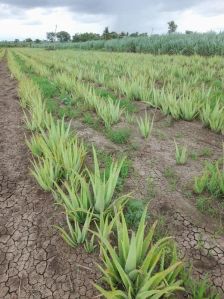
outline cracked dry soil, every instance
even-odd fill
[[[23,112],[19,105],[16,82],[10,76],[6,62],[2,61],[0,65],[0,201],[1,205],[0,214],[0,298],[8,299],[37,298],[71,298],[93,298],[96,293],[91,283],[99,277],[94,262],[98,259],[95,254],[87,255],[82,248],[71,249],[61,238],[53,225],[63,222],[62,210],[54,205],[51,195],[43,192],[29,175],[30,156],[25,143],[25,135],[26,131],[23,122]]]

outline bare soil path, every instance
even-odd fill
[[[29,175],[29,153],[25,144],[25,135],[26,131],[22,120],[23,114],[17,96],[16,82],[11,77],[5,61],[0,62],[0,202],[1,206],[0,211],[0,298],[8,299],[23,298],[64,298],[94,298],[94,291],[91,282],[96,279],[94,260],[98,257],[84,253],[82,248],[70,249],[61,238],[53,225],[61,223],[63,218],[62,212],[59,208],[55,207],[51,196],[41,190]]]

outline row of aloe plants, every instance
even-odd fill
[[[102,264],[98,266],[103,275],[104,284],[95,284],[98,291],[106,298],[158,298],[170,297],[178,291],[183,291],[182,282],[179,278],[184,265],[179,261],[171,237],[163,238],[156,242],[152,241],[156,223],[148,230],[146,219],[147,209],[145,209],[136,232],[130,230],[127,225],[123,211],[130,195],[117,196],[116,187],[124,160],[113,161],[110,166],[109,173],[101,170],[95,148],[93,146],[93,167],[89,168],[84,164],[87,151],[84,145],[72,131],[70,125],[66,124],[64,120],[55,120],[45,109],[45,102],[40,92],[33,82],[21,73],[12,56],[9,53],[9,66],[15,77],[20,80],[19,89],[21,105],[24,110],[24,119],[28,129],[32,132],[32,138],[26,141],[34,156],[32,172],[37,181],[44,190],[52,192],[56,201],[65,209],[67,228],[58,227],[64,240],[71,246],[75,247],[79,244],[84,244],[86,251],[91,252],[95,247],[99,247]]]
[[[169,114],[175,119],[182,119],[190,121],[196,118],[200,119],[204,125],[216,132],[223,132],[224,128],[224,113],[222,101],[218,89],[212,83],[215,73],[213,65],[216,61],[215,58],[211,60],[208,66],[204,66],[204,61],[199,58],[194,58],[191,65],[189,59],[182,62],[177,59],[176,64],[164,61],[166,68],[162,65],[163,59],[170,60],[166,57],[157,59],[160,67],[154,68],[148,64],[149,61],[154,64],[154,58],[134,57],[130,56],[128,59],[121,54],[117,56],[118,62],[114,61],[113,57],[109,57],[102,53],[100,58],[94,52],[93,56],[77,53],[78,58],[72,57],[71,53],[66,53],[66,58],[60,63],[58,63],[58,53],[49,59],[48,54],[35,52],[34,53],[25,51],[25,53],[47,65],[53,70],[58,72],[59,76],[62,71],[65,77],[67,75],[66,82],[69,82],[69,77],[76,78],[83,80],[84,79],[100,83],[110,89],[113,89],[118,95],[123,96],[130,100],[141,100],[148,103],[150,106],[161,109],[165,115]],[[141,65],[141,69],[137,63],[140,58],[144,61],[146,66]],[[208,75],[201,72],[202,65],[204,69],[208,68]],[[158,88],[157,82],[163,82],[162,86]],[[195,75],[192,75],[192,67],[194,67]],[[201,73],[205,77],[203,81],[200,77]],[[209,81],[209,85],[204,84]]]
[[[115,124],[121,120],[122,116],[128,117],[127,113],[125,113],[125,109],[120,107],[119,101],[115,102],[110,98],[104,99],[97,95],[92,86],[85,84],[63,72],[59,72],[53,73],[46,66],[39,64],[34,60],[24,55],[22,55],[28,67],[35,71],[38,75],[45,76],[51,79],[57,86],[63,94],[66,93],[71,94],[73,101],[80,98],[84,100],[88,109],[93,110],[102,121],[106,129],[109,130],[113,124]],[[137,124],[139,128],[139,131],[143,138],[146,138],[151,136],[153,125],[153,119],[149,118],[146,113],[144,118],[137,118]],[[134,117],[131,117],[132,121],[134,121]]]

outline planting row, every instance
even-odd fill
[[[208,62],[203,58],[196,57],[192,58],[186,58],[178,57],[172,58],[165,56],[155,59],[155,57],[148,55],[145,56],[117,54],[110,55],[106,53],[93,53],[93,55],[78,52],[64,51],[64,58],[61,60],[61,50],[50,55],[47,51],[33,50],[22,50],[23,55],[42,65],[42,75],[53,77],[58,85],[66,92],[76,97],[88,98],[91,102],[91,98],[102,97],[107,101],[120,102],[120,105],[126,107],[128,116],[133,113],[133,100],[140,100],[146,102],[153,108],[161,109],[165,115],[171,115],[175,120],[182,119],[189,121],[199,117],[203,124],[216,132],[222,132],[224,127],[224,114],[222,96],[223,89],[222,78],[222,68],[215,65],[222,65],[219,57],[211,58]]]

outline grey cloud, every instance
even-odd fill
[[[37,20],[33,20],[35,21],[26,21],[22,22],[23,25],[36,26],[43,24],[39,21]]]
[[[26,0],[0,0],[0,4],[10,4],[12,9],[18,8],[21,9],[30,9],[39,7],[46,9],[50,9],[58,7],[64,7],[74,14],[74,18],[88,23],[88,15],[92,21],[100,22],[103,15],[105,20],[109,16],[113,18],[114,22],[111,26],[111,30],[116,30],[150,32],[154,28],[155,32],[164,30],[167,26],[166,22],[178,16],[178,12],[189,9],[193,9],[199,13],[206,15],[212,15],[221,13],[219,7],[224,8],[221,0],[214,0],[211,5],[211,0],[128,0],[67,0],[32,0],[34,1]]]
[[[155,0],[139,0],[141,1],[133,0],[113,0],[115,1],[107,0],[52,0],[36,0],[32,1],[28,0],[0,0],[0,3],[2,3],[29,9],[39,7],[67,7],[77,12],[80,12],[94,14],[103,14],[118,13],[121,11],[128,11],[135,9],[137,13],[139,10],[143,10],[149,7],[155,7],[155,5],[159,5],[162,11],[176,10],[185,9],[192,6],[197,5],[204,2],[203,0],[186,0],[182,1],[178,0],[168,0],[170,1],[162,0],[158,0],[156,3]]]

